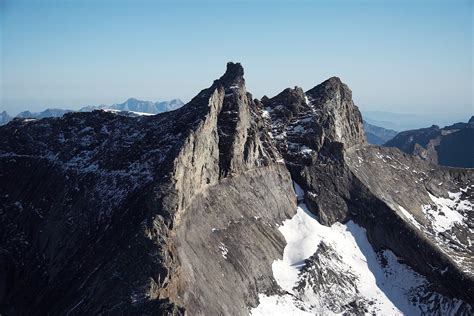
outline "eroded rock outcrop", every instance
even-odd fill
[[[348,217],[349,211],[346,201],[350,199],[351,181],[351,175],[344,163],[343,158],[344,148],[366,143],[361,115],[358,109],[353,103],[351,90],[337,78],[333,77],[310,90],[305,93],[299,88],[285,90],[274,98],[261,100],[265,107],[265,113],[269,118],[267,124],[271,125],[272,134],[292,175],[293,179],[305,189],[308,207],[318,216],[321,222],[329,225],[337,221],[345,221]]]

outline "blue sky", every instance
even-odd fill
[[[224,1],[71,1],[21,1],[0,0],[1,89],[0,108],[13,114],[25,110],[41,110],[47,107],[79,108],[85,105],[120,102],[130,97],[155,101],[179,97],[186,102],[223,73],[227,61],[240,61],[245,68],[247,89],[257,97],[274,95],[287,87],[298,85],[307,90],[331,76],[338,76],[352,88],[355,102],[363,110],[378,110],[396,112],[422,112],[473,115],[473,1]]]

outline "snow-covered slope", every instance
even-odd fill
[[[308,210],[305,203],[299,203],[296,215],[279,228],[287,242],[282,259],[274,261],[272,266],[275,279],[283,290],[282,294],[270,296],[259,295],[260,305],[250,311],[252,315],[323,315],[347,313],[353,314],[410,315],[417,315],[438,313],[443,314],[455,314],[465,303],[461,300],[449,298],[428,289],[429,283],[425,278],[414,271],[408,266],[400,262],[394,253],[388,250],[376,252],[368,241],[365,229],[351,221],[344,224],[336,223],[329,227],[322,225]],[[300,200],[305,196],[303,191],[295,182],[295,190]]]
[[[453,268],[459,270],[468,278],[472,278],[474,274],[474,250],[473,246],[474,232],[473,228],[474,218],[473,206],[474,196],[474,186],[472,170],[438,167],[426,163],[414,157],[400,153],[397,149],[370,147],[351,150],[346,157],[349,166],[356,176],[375,194],[400,215],[400,219],[405,220],[418,236],[427,240],[449,258],[450,264],[454,264]],[[448,263],[438,269],[443,270]]]

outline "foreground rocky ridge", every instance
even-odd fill
[[[46,119],[34,122],[17,120],[2,128],[0,139],[1,264],[6,268],[0,273],[0,311],[9,314],[79,314],[86,313],[167,314],[246,314],[264,301],[261,295],[299,301],[297,311],[309,311],[317,305],[323,311],[359,313],[371,310],[370,300],[358,294],[357,273],[336,267],[347,265],[330,239],[308,243],[315,249],[297,265],[301,275],[294,291],[286,286],[275,273],[275,262],[290,245],[281,225],[285,220],[297,218],[297,202],[303,205],[316,232],[351,223],[365,229],[373,254],[391,251],[428,280],[414,299],[424,302],[425,313],[438,311],[468,313],[473,302],[472,285],[472,194],[472,171],[440,168],[402,154],[397,150],[369,147],[366,142],[360,113],[353,102],[350,89],[337,78],[331,78],[305,93],[301,88],[287,89],[275,97],[256,100],[246,91],[242,65],[229,62],[226,73],[182,108],[155,116],[127,117],[101,111],[67,114],[61,119]],[[449,206],[461,216],[451,223],[437,220],[442,212],[431,197],[448,197],[448,191],[456,194]],[[339,300],[327,301],[329,288],[345,292]],[[415,182],[419,173],[426,173],[422,185]],[[321,265],[333,258],[338,262],[334,267]],[[303,187],[295,197],[293,181]],[[332,278],[321,278],[322,270],[331,272]],[[388,163],[387,155],[401,164]],[[392,311],[404,311],[398,304]],[[384,260],[373,259],[377,265]]]

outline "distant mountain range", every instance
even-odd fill
[[[0,112],[0,126],[3,125],[7,124],[12,118],[10,117],[6,111],[2,111],[4,112]]]
[[[162,101],[156,102],[139,100],[135,98],[130,98],[122,103],[117,103],[110,105],[103,105],[87,106],[80,109],[79,112],[88,112],[95,110],[110,110],[132,112],[139,114],[156,114],[178,109],[185,104],[179,99],[175,99],[168,101]],[[34,119],[40,119],[50,117],[61,117],[65,114],[71,112],[78,112],[73,110],[65,109],[47,109],[40,112],[35,112],[25,111],[20,113],[16,116],[17,118]],[[0,125],[6,124],[13,119],[6,111],[0,112]]]
[[[75,112],[71,110],[59,109],[46,109],[46,110],[39,112],[35,112],[25,111],[20,113],[16,116],[17,118],[34,119],[40,119],[50,117],[61,117],[66,113],[71,112]]]
[[[122,103],[110,105],[88,106],[79,110],[82,112],[87,112],[100,109],[109,109],[121,111],[139,112],[140,113],[156,114],[165,112],[177,109],[185,104],[179,99],[175,99],[168,101],[155,102],[139,100],[134,98],[129,98],[128,100]]]
[[[388,129],[374,125],[370,124],[366,121],[364,119],[363,123],[366,136],[369,143],[375,145],[382,145],[397,135],[398,132],[394,130]]]
[[[457,123],[441,128],[436,125],[427,128],[405,131],[398,134],[392,139],[387,142],[384,146],[391,147],[396,147],[405,152],[419,157],[425,160],[442,165],[455,167],[474,168],[474,116],[466,123]]]

